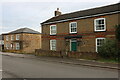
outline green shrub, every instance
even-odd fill
[[[120,40],[120,24],[115,26],[116,28],[116,32],[115,30],[116,34],[116,38],[119,42]]]
[[[118,60],[119,56],[119,54],[118,54],[120,51],[117,46],[117,42],[118,41],[114,40],[107,39],[105,43],[103,44],[101,44],[103,45],[98,48],[98,53],[102,58],[111,59]]]

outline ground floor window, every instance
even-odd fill
[[[10,44],[6,43],[6,49],[9,49],[9,45]]]
[[[56,51],[56,40],[50,40],[50,50],[52,50]]]
[[[20,48],[20,47],[19,43],[16,43],[16,50],[19,50]]]
[[[71,39],[70,42],[70,51],[77,51],[77,40],[75,39]]]
[[[105,40],[105,38],[96,38],[96,52],[98,52],[98,48],[102,45]]]
[[[11,43],[11,49],[13,49],[13,43]]]

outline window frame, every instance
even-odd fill
[[[55,25],[50,25],[50,35],[56,35],[57,33],[57,26]],[[52,33],[52,31],[51,27],[52,27],[55,26],[56,28],[55,33]]]
[[[5,44],[7,51],[9,48],[9,44],[7,42],[6,45]]]
[[[14,40],[14,35],[11,35],[11,40]]]
[[[70,22],[69,25],[69,33],[73,34],[71,33],[77,33],[77,22]],[[76,32],[72,32],[71,29],[71,25],[72,23],[76,23]]]
[[[96,52],[98,52],[98,47],[97,42],[98,44],[98,39],[102,39],[106,40],[107,39],[102,37],[100,38],[96,38]]]
[[[97,18],[98,19],[94,19],[94,31],[97,31],[95,32],[100,31],[106,31],[106,18]],[[96,21],[98,20],[102,20],[103,19],[104,21],[104,29],[100,30],[95,30],[97,29],[96,24],[97,26]]]
[[[20,40],[20,34],[16,34],[16,40]],[[19,39],[18,37],[19,35]]]
[[[50,40],[50,50],[55,51],[56,51],[56,47],[57,41],[55,39],[51,39],[53,40]],[[52,46],[53,43],[51,42],[55,41],[55,49],[53,49],[53,44]]]
[[[19,43],[16,43],[16,50],[20,50],[20,44]],[[18,44],[18,45],[17,45]],[[19,46],[18,45],[19,45]]]
[[[9,41],[9,35],[6,35],[6,41]]]

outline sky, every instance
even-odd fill
[[[64,14],[77,11],[84,10],[92,8],[104,6],[117,3],[120,1],[118,0],[0,0],[0,34],[5,33],[7,33],[13,31],[17,29],[26,27],[41,32],[41,27],[40,23],[41,23],[52,17],[54,17],[54,12],[58,7],[62,13],[63,14]]]

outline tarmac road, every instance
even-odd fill
[[[107,69],[103,69],[95,67],[90,67],[77,65],[67,64],[59,63],[55,62],[41,61],[39,60],[41,59],[29,58],[21,58],[13,56],[4,56],[3,54],[2,59],[2,63],[3,61],[2,66],[3,72],[2,77],[5,78],[118,78],[118,70]]]

